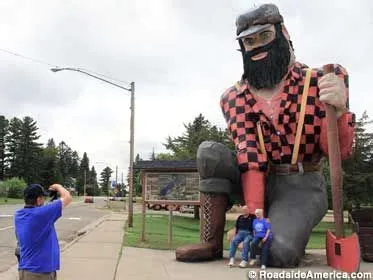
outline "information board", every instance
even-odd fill
[[[199,174],[196,172],[180,172],[178,173],[145,173],[145,201],[175,201],[180,202],[184,201],[189,202],[200,202],[199,181]]]

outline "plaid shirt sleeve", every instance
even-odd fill
[[[355,124],[354,118],[355,118],[354,114],[350,112],[347,112],[341,116],[338,120],[338,125],[340,145],[341,158],[345,159],[352,155],[352,148],[354,136]],[[326,118],[323,118],[321,126],[320,141],[319,143],[321,151],[326,155],[328,155],[327,130],[327,123]],[[347,101],[346,107],[349,108],[349,101],[348,103],[349,95],[349,91],[348,74],[346,70],[340,65],[335,65],[335,74],[345,81]]]

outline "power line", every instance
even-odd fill
[[[108,76],[104,74],[100,73],[87,69],[81,68],[77,68],[97,75],[98,75],[111,80],[114,81],[123,83],[128,85],[129,86],[131,82],[125,81],[115,78]]]
[[[45,65],[51,67],[59,67],[55,64],[52,64],[48,62],[46,62],[42,60],[30,57],[16,52],[1,48],[0,47],[0,51],[26,60],[32,61],[31,62],[40,64]],[[115,78],[109,76],[104,74],[93,71],[88,69],[82,68],[76,68],[82,70],[101,76],[111,80],[123,83],[127,85],[130,85],[130,82],[125,81]]]
[[[41,64],[46,65],[52,67],[56,67],[56,65],[54,64],[49,63],[41,60],[26,56],[15,52],[0,48],[0,51],[7,53],[20,58],[28,60],[32,62]]]

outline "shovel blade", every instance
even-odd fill
[[[327,231],[326,238],[326,244],[327,264],[332,267],[338,270],[350,273],[359,271],[360,263],[360,248],[358,236],[355,232],[350,236],[342,238],[337,238],[331,231]]]

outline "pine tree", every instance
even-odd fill
[[[7,136],[9,122],[8,121],[4,116],[0,116],[0,181],[5,179],[6,167],[6,134]]]
[[[16,118],[11,119],[7,136],[6,135],[7,155],[7,161],[9,165],[9,177],[19,177],[24,179],[28,183],[34,182],[39,180],[40,155],[41,151],[41,144],[36,141],[41,137],[37,133],[38,128],[35,121],[29,116],[23,118],[23,120]]]
[[[22,178],[28,183],[37,182],[39,179],[39,172],[40,162],[41,148],[42,144],[36,141],[41,137],[37,133],[38,128],[35,122],[31,117],[27,116],[23,118],[21,129],[21,141],[20,145],[21,153],[22,171],[18,176]]]
[[[72,149],[63,141],[59,143],[58,148],[58,163],[60,176],[62,177],[62,184],[65,186],[69,186],[69,187],[73,185],[73,179],[74,179],[70,171],[73,160],[72,159]]]
[[[71,164],[69,170],[70,175],[74,178],[77,179],[79,176],[79,172],[80,160],[79,155],[77,151],[73,151],[72,153],[72,157]]]
[[[84,185],[85,181],[87,182],[90,180],[89,175],[89,159],[86,152],[84,152],[82,159],[80,163],[79,169],[79,173],[76,184],[77,190],[79,194],[83,194],[84,192]]]
[[[47,187],[54,183],[62,183],[62,178],[60,175],[58,163],[58,150],[55,144],[53,139],[49,139],[46,147],[42,150],[41,154],[40,173],[39,172],[40,178],[40,182],[43,186]]]
[[[90,169],[88,178],[89,177],[87,189],[87,194],[90,195],[98,195],[99,188],[98,187],[97,177],[97,173],[94,166],[92,166],[91,171]]]
[[[21,135],[22,121],[17,118],[12,118],[9,123],[8,132],[5,138],[6,142],[7,151],[6,156],[6,160],[9,167],[7,171],[7,177],[11,178],[12,177],[18,177],[21,173],[22,166],[21,158],[20,153],[21,155]]]
[[[369,118],[366,112],[364,112],[361,117],[356,123],[355,138],[353,149],[353,156],[350,158],[344,161],[343,165],[344,173],[344,192],[346,200],[350,203],[349,208],[351,209],[353,203],[358,209],[362,203],[373,203],[373,133],[367,132],[367,125],[373,123]]]
[[[213,125],[201,114],[195,118],[193,122],[184,125],[185,131],[181,136],[173,138],[169,136],[167,139],[167,143],[163,145],[167,148],[166,149],[171,151],[173,159],[183,160],[190,159],[196,159],[196,156],[199,145],[204,141],[208,141],[209,140],[219,142],[225,145],[229,148],[233,149],[233,144],[230,139],[228,135],[226,130],[220,129]]]
[[[102,189],[102,192],[106,194],[107,196],[108,192],[109,187],[110,189],[109,183],[110,185],[110,178],[113,171],[110,167],[108,167],[108,166],[104,168],[100,175],[100,185]]]

